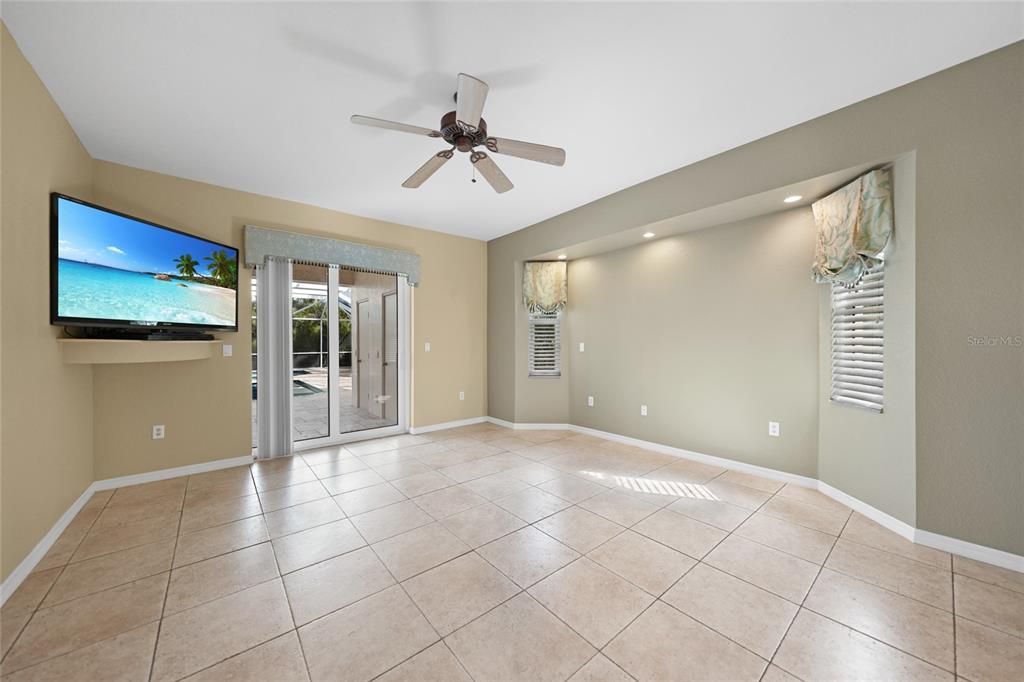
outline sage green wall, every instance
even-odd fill
[[[915,342],[915,199],[916,193],[915,154],[907,154],[893,162],[894,212],[895,233],[887,250],[885,272],[884,368],[885,382],[884,410],[880,413],[830,401],[831,377],[831,311],[830,286],[819,285],[819,382],[817,397],[819,401],[818,462],[820,480],[913,526],[916,521],[916,427]]]
[[[1020,517],[1024,486],[1024,351],[1017,346],[971,346],[970,337],[1024,335],[1024,296],[1020,260],[1024,245],[1024,45],[1020,42],[870,99],[645,182],[489,243],[488,399],[494,416],[516,419],[516,356],[522,354],[525,340],[513,333],[521,305],[514,295],[515,263],[533,256],[836,171],[916,152],[916,498],[918,528],[1024,555]]]
[[[813,217],[807,207],[696,231],[569,263],[570,302],[567,317],[570,354],[571,423],[812,477],[816,477],[818,389],[818,286],[808,276],[814,249]],[[781,421],[781,437],[768,437],[767,421]],[[648,405],[648,417],[640,416],[640,405]],[[594,408],[587,407],[587,396],[595,396]],[[579,342],[585,342],[585,353],[578,352]]]

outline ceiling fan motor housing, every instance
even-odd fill
[[[462,152],[470,152],[474,146],[485,144],[487,136],[487,125],[484,119],[480,119],[479,126],[476,130],[466,129],[458,124],[455,111],[450,111],[441,118],[440,131],[444,139]]]

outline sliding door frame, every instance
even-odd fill
[[[411,310],[411,290],[406,275],[397,274],[398,322],[398,425],[341,433],[340,402],[340,391],[337,380],[339,367],[338,312],[339,268],[331,266],[328,270],[328,312],[331,342],[329,368],[331,379],[328,383],[329,419],[329,436],[294,442],[294,452],[300,452],[365,440],[408,433],[411,411],[411,333],[412,329]]]

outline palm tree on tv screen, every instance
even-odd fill
[[[183,254],[175,260],[177,270],[182,276],[190,278],[195,277],[197,273],[196,268],[201,264],[189,254]]]
[[[217,250],[205,259],[209,261],[208,270],[210,274],[221,286],[234,288],[237,281],[237,276],[236,265],[233,259],[223,250]]]

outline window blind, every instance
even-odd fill
[[[556,312],[548,314],[543,313],[531,314],[528,318],[528,376],[560,376],[560,314]]]
[[[831,389],[831,401],[850,404],[881,412],[883,408],[884,388],[884,261],[870,267],[860,282],[852,289],[833,282],[831,293],[832,380]]]

